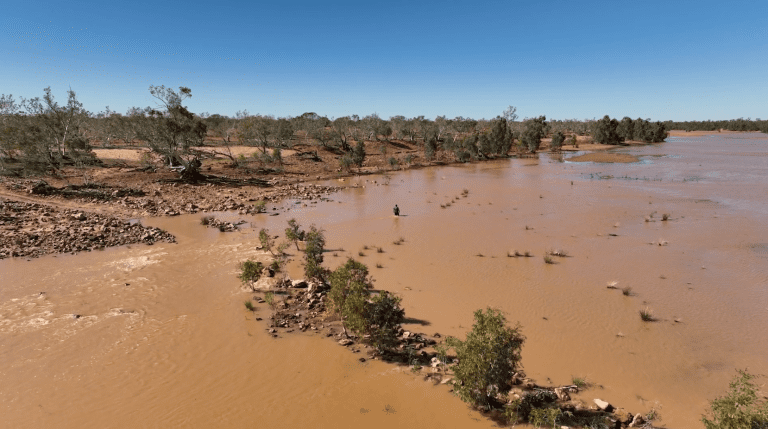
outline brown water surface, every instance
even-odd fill
[[[503,309],[512,323],[519,321],[528,339],[522,351],[526,373],[541,383],[565,384],[578,375],[600,385],[579,396],[586,401],[599,397],[637,413],[660,403],[664,425],[677,428],[696,428],[708,401],[725,390],[736,368],[748,367],[752,373],[768,373],[768,168],[768,141],[764,134],[670,138],[667,143],[624,150],[642,160],[636,164],[565,163],[541,154],[540,160],[510,160],[345,179],[350,188],[308,207],[286,200],[287,214],[247,218],[255,226],[282,232],[289,217],[325,227],[329,249],[327,265],[334,267],[352,255],[369,265],[378,287],[401,293],[413,330],[463,336],[472,323],[472,311],[489,305]],[[236,275],[238,261],[258,255],[254,230],[225,234],[199,226],[199,215],[143,220],[177,234],[178,244],[128,247],[77,255],[0,262],[0,427],[490,427],[494,424],[469,409],[442,386],[435,386],[401,368],[376,361],[359,362],[357,356],[319,335],[297,334],[274,340],[264,332],[265,325],[244,309]],[[548,249],[566,249],[571,256],[549,265],[542,260]],[[605,287],[611,280],[632,288],[631,297]],[[642,323],[638,310],[651,307],[658,321]],[[508,258],[508,251],[531,251],[532,258]],[[404,216],[392,217],[392,205],[399,204]],[[384,253],[363,249],[364,245],[383,247]],[[268,310],[263,306],[255,316],[267,318]],[[294,262],[291,275],[298,277],[301,268]]]

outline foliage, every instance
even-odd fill
[[[349,171],[353,163],[352,157],[350,155],[346,154],[339,158],[339,165],[341,169],[345,171]]]
[[[258,200],[254,205],[254,207],[257,213],[265,213],[266,211],[266,201],[264,200]]]
[[[191,90],[186,87],[180,87],[178,92],[164,86],[158,86],[150,85],[150,94],[160,102],[159,109],[147,108],[146,113],[146,120],[143,127],[138,130],[138,137],[146,142],[153,151],[162,155],[169,165],[182,165],[186,167],[188,163],[180,156],[184,152],[191,146],[201,144],[207,132],[207,127],[203,121],[192,113],[181,103],[191,96]]]
[[[730,383],[730,391],[725,395],[711,401],[708,415],[702,415],[702,421],[707,429],[757,429],[768,428],[768,401],[758,398],[757,388],[752,381],[755,377],[744,370],[737,370],[738,373]]]
[[[273,292],[270,291],[265,293],[264,299],[267,304],[274,310],[276,306],[275,297]]]
[[[558,408],[555,407],[551,408],[533,408],[530,413],[529,418],[530,423],[535,427],[549,426],[550,424],[554,429],[557,425],[557,421],[562,415],[562,411]]]
[[[256,309],[253,305],[253,304],[250,300],[246,300],[245,299],[244,304],[247,310],[254,312]]]
[[[561,148],[565,140],[565,136],[562,132],[558,131],[553,134],[551,143],[550,148],[553,151],[559,151]]]
[[[617,133],[618,121],[612,119],[606,114],[602,119],[598,120],[595,129],[593,138],[595,142],[608,145],[615,145],[623,142],[623,138]]]
[[[275,243],[274,239],[270,235],[268,229],[262,228],[259,232],[259,239],[262,249],[270,252],[275,257],[274,247]]]
[[[404,320],[405,311],[400,306],[401,298],[385,291],[377,295],[365,306],[364,317],[366,325],[365,331],[369,334],[371,343],[381,352],[392,348],[397,345],[397,339],[396,330]]]
[[[507,418],[515,419],[511,421],[523,420],[521,421],[530,421],[532,410],[544,408],[557,400],[557,395],[551,391],[543,389],[535,389],[534,391],[525,393],[521,398],[514,401],[507,407],[506,412]]]
[[[425,160],[429,161],[433,160],[437,151],[437,137],[432,137],[425,143],[424,152]]]
[[[89,114],[78,100],[74,91],[69,90],[67,104],[59,105],[54,99],[49,86],[44,91],[44,98],[23,99],[17,104],[11,95],[0,95],[0,167],[4,167],[4,160],[13,158],[17,152],[25,169],[38,171],[61,168],[64,164],[73,163],[77,165],[95,162],[91,152],[89,133],[87,129],[90,121]]]
[[[536,118],[528,119],[524,122],[524,130],[522,134],[522,143],[531,153],[535,153],[538,149],[541,143],[541,140],[546,134],[547,125],[545,116],[540,116]]]
[[[301,228],[295,218],[293,218],[287,221],[289,227],[285,229],[285,235],[287,240],[294,243],[298,252],[299,249],[298,244],[299,241],[304,241],[305,233]]]
[[[456,350],[459,363],[455,368],[455,376],[458,383],[455,389],[456,393],[465,401],[478,406],[488,407],[497,394],[506,394],[511,388],[510,381],[512,376],[517,369],[521,358],[520,354],[524,338],[520,331],[519,325],[513,328],[506,326],[506,320],[503,314],[498,310],[489,308],[484,312],[478,309],[474,314],[475,323],[472,330],[468,333],[465,341],[461,341],[455,338],[449,338],[449,345]]]
[[[390,165],[393,169],[398,167],[399,166],[399,162],[396,158],[392,157],[390,157],[388,161]]]
[[[326,274],[326,270],[321,265],[323,261],[323,255],[325,244],[325,239],[323,231],[311,225],[309,230],[305,234],[305,265],[304,269],[307,280],[312,279],[317,279],[322,280]]]
[[[368,274],[367,266],[349,257],[346,263],[332,272],[329,277],[331,288],[328,294],[330,310],[341,317],[344,334],[347,335],[348,328],[357,334],[365,332],[368,325],[365,316],[366,302],[369,292],[372,287],[372,281]]]
[[[361,140],[356,142],[356,144],[353,150],[351,159],[353,163],[359,167],[362,167],[365,160],[366,155],[364,142]]]
[[[249,282],[253,282],[258,281],[264,268],[262,262],[256,262],[249,260],[240,263],[239,268],[241,271],[240,275],[238,276],[244,285]]]

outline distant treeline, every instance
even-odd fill
[[[732,131],[751,131],[768,133],[768,120],[752,119],[738,118],[740,119],[713,121],[688,121],[684,122],[666,121],[665,124],[668,129],[691,131],[716,131],[722,129]]]
[[[43,98],[16,100],[12,95],[0,95],[0,171],[9,163],[21,164],[28,170],[54,170],[62,166],[95,162],[90,148],[95,144],[105,147],[120,145],[144,145],[164,157],[169,164],[185,163],[183,156],[192,146],[237,144],[257,147],[265,160],[270,151],[302,144],[352,155],[359,142],[409,141],[419,145],[428,161],[438,154],[446,154],[458,161],[481,160],[539,151],[542,139],[551,136],[550,150],[558,150],[564,143],[577,144],[576,136],[591,136],[596,143],[621,144],[627,141],[661,142],[670,129],[715,131],[720,128],[741,131],[768,131],[768,121],[743,120],[692,122],[653,122],[625,117],[619,121],[606,116],[599,120],[547,120],[545,116],[518,120],[515,107],[511,106],[493,120],[438,116],[434,120],[420,116],[410,118],[400,115],[384,119],[375,114],[362,117],[355,115],[329,119],[311,111],[295,117],[279,117],[239,112],[233,117],[216,114],[190,112],[182,102],[192,96],[189,88],[181,87],[178,91],[162,86],[150,86],[149,94],[157,100],[155,107],[131,108],[124,115],[107,109],[96,114],[85,110],[73,91],[69,90],[66,104],[61,105],[54,100],[50,88],[45,88]],[[230,155],[234,164],[238,161]]]

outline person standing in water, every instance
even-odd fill
[[[399,216],[400,212],[400,210],[398,206],[396,204],[393,209],[393,211],[395,216]]]

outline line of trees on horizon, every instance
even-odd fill
[[[450,153],[459,161],[480,160],[508,156],[510,151],[534,153],[539,150],[542,139],[552,136],[555,149],[563,144],[566,136],[592,136],[596,143],[619,144],[629,141],[662,142],[670,129],[714,131],[721,128],[738,131],[768,131],[768,121],[741,119],[727,121],[655,122],[625,117],[620,121],[606,116],[599,120],[548,120],[543,116],[519,120],[515,107],[511,106],[494,119],[437,116],[434,120],[421,116],[409,118],[399,115],[384,119],[374,113],[363,117],[354,114],[333,119],[310,111],[294,117],[277,117],[240,111],[234,116],[191,112],[182,103],[193,95],[188,87],[175,89],[151,85],[148,90],[156,105],[144,108],[134,107],[123,114],[107,109],[97,113],[88,112],[78,100],[74,91],[69,90],[66,104],[60,105],[55,101],[50,88],[45,88],[43,97],[16,100],[12,95],[0,95],[0,170],[4,170],[7,162],[20,161],[30,170],[55,170],[66,165],[83,165],[97,162],[91,151],[93,143],[107,148],[119,145],[144,145],[161,155],[168,164],[177,165],[186,163],[181,155],[192,147],[208,144],[229,146],[233,144],[253,146],[266,158],[272,150],[302,144],[345,153],[357,160],[363,159],[358,142],[386,142],[397,140],[415,143],[421,146],[427,160],[433,159],[437,153]],[[235,156],[225,154],[236,164]]]

